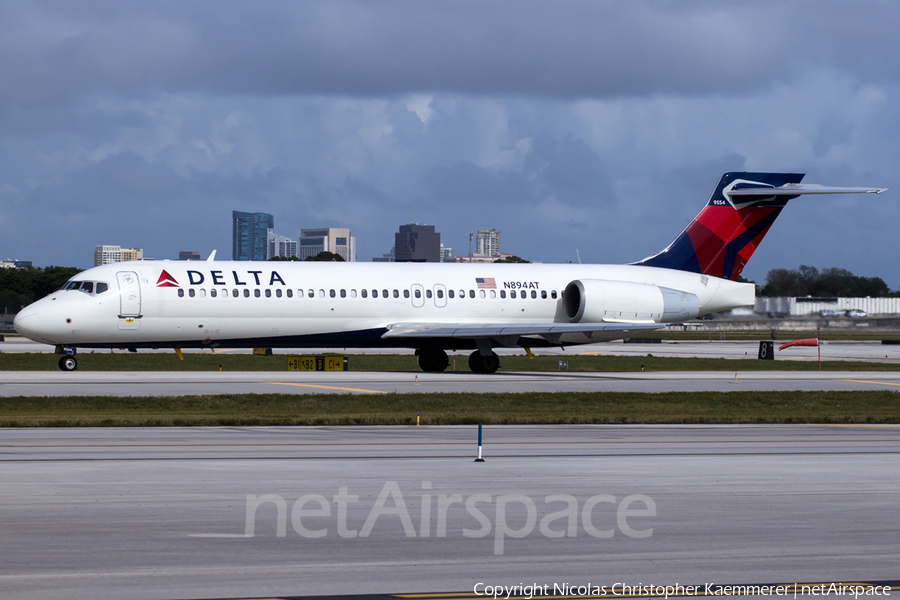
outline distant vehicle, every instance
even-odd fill
[[[868,317],[868,313],[865,311],[857,309],[853,309],[846,311],[846,316],[853,318],[863,318]]]
[[[845,316],[846,311],[842,309],[828,309],[819,311],[819,316],[825,318],[833,318]]]
[[[423,371],[444,371],[450,362],[446,350],[469,350],[469,368],[476,373],[495,373],[500,363],[494,348],[566,347],[625,338],[709,314],[755,304],[754,285],[736,280],[788,200],[804,194],[881,193],[883,188],[829,187],[800,183],[803,173],[724,173],[703,209],[674,242],[654,256],[626,265],[472,264],[438,263],[286,263],[155,261],[116,263],[82,271],[56,292],[21,310],[14,320],[15,330],[28,339],[58,346],[61,370],[76,369],[75,348],[173,348],[179,355],[182,348],[329,348],[394,347],[415,349]]]

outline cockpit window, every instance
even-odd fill
[[[88,294],[100,294],[106,292],[109,288],[108,283],[104,282],[82,281],[68,281],[62,286],[61,290],[69,291],[70,290],[78,290]]]

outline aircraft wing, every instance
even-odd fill
[[[570,333],[585,333],[589,338],[592,333],[616,331],[621,333],[649,331],[664,328],[667,324],[659,323],[498,323],[494,324],[484,323],[422,323],[414,324],[405,323],[388,325],[388,331],[383,334],[382,338],[422,338],[447,337],[471,339],[537,335],[545,337]]]

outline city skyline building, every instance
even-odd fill
[[[346,262],[356,262],[356,238],[350,235],[350,228],[317,228],[315,229],[301,229],[298,256],[303,260],[313,257],[325,251],[341,256]]]
[[[475,237],[475,254],[486,257],[497,257],[500,253],[500,230],[484,228],[477,230]]]
[[[395,262],[441,262],[440,245],[440,233],[435,231],[435,226],[416,223],[411,223],[399,226],[399,230],[395,235]]]
[[[268,248],[268,231],[274,229],[274,216],[267,213],[253,213],[238,211],[233,211],[233,247],[232,260],[239,261],[267,261]]]
[[[191,251],[180,251],[178,260],[185,261],[190,260],[197,261],[201,260],[201,256],[200,256],[199,252]]]
[[[440,262],[452,262],[452,247],[445,247],[443,243],[440,246]]]
[[[267,229],[267,253],[266,260],[276,257],[291,258],[298,256],[298,242],[295,240],[286,236],[277,234],[271,229]]]
[[[137,260],[144,260],[142,248],[122,248],[117,245],[99,245],[95,246],[94,259],[94,266],[99,266],[113,263]]]

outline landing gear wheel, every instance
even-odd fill
[[[469,366],[472,372],[482,374],[490,374],[494,373],[498,370],[500,365],[498,355],[493,352],[488,356],[482,356],[479,351],[474,351],[469,357]]]
[[[445,370],[449,364],[449,359],[445,351],[441,349],[421,349],[419,352],[419,364],[422,370],[428,372],[441,372]]]
[[[77,360],[72,356],[64,356],[60,358],[58,364],[60,369],[64,371],[74,371],[77,367]]]

